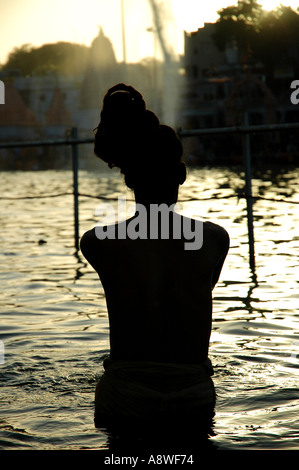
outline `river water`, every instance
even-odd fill
[[[73,199],[71,194],[57,197],[1,200],[1,314],[0,319],[2,355],[0,367],[0,449],[70,449],[107,449],[107,434],[93,426],[93,399],[96,382],[102,371],[103,356],[109,352],[108,325],[104,294],[96,275],[80,253],[76,254],[73,236]],[[230,234],[231,247],[218,284],[214,291],[213,327],[210,345],[210,355],[215,371],[213,379],[217,393],[213,433],[208,439],[216,449],[299,449],[299,394],[298,390],[299,366],[298,277],[299,216],[296,192],[299,180],[297,168],[278,168],[254,172],[253,195],[264,197],[254,203],[254,225],[257,281],[253,277],[248,264],[246,201],[232,196],[242,189],[244,176],[241,168],[214,168],[190,169],[188,179],[180,193],[181,199],[194,199],[184,205],[185,213],[223,225]],[[12,198],[58,194],[72,192],[72,173],[68,171],[38,171],[34,172],[6,172],[1,174],[1,197]],[[121,177],[116,173],[99,167],[99,171],[79,171],[79,193],[116,198],[125,192]],[[95,212],[99,200],[80,196],[80,235],[97,223]],[[280,198],[283,202],[272,202]]]

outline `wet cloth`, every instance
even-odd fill
[[[142,418],[160,416],[192,416],[197,413],[201,413],[204,407],[215,404],[215,391],[213,382],[211,378],[213,374],[213,368],[210,359],[201,364],[181,364],[150,362],[134,362],[114,360],[107,357],[103,363],[105,371],[96,388],[95,405],[95,413],[102,416]]]

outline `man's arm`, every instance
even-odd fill
[[[215,286],[219,279],[222,268],[227,255],[229,249],[229,245],[230,241],[229,236],[225,229],[221,228],[221,242],[222,248],[220,257],[217,263],[213,272],[212,279],[212,288],[213,290]]]

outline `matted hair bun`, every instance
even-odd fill
[[[95,151],[96,155],[105,161],[111,167],[116,166],[120,168],[123,172],[136,161],[137,153],[140,155],[140,144],[150,136],[158,132],[160,123],[156,115],[147,109],[142,96],[139,92],[132,87],[121,83],[108,90],[103,101],[103,107],[101,113],[101,119],[95,135]]]
[[[153,163],[158,163],[163,166],[173,165],[182,155],[182,146],[173,129],[160,124],[158,117],[151,111],[146,109],[145,101],[140,93],[132,87],[121,83],[108,90],[104,98],[101,113],[101,119],[95,135],[95,154],[111,167],[119,167],[123,174],[137,174],[138,170],[150,168]]]

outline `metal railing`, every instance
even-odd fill
[[[253,214],[253,203],[251,181],[252,178],[251,169],[250,133],[257,133],[283,131],[286,131],[299,129],[299,123],[291,123],[267,125],[259,125],[249,126],[248,121],[248,113],[244,113],[244,125],[232,127],[218,128],[201,129],[180,131],[179,133],[180,137],[186,137],[206,135],[241,134],[243,137],[242,146],[243,144],[243,154],[245,173],[245,192],[244,197],[246,198],[247,208],[247,221],[248,231],[249,253],[249,263],[252,273],[255,274],[255,260],[254,237]]]
[[[178,133],[181,138],[186,138],[196,136],[230,134],[241,134],[243,137],[243,150],[245,174],[245,192],[243,196],[246,200],[247,206],[247,220],[248,232],[249,254],[249,264],[252,272],[255,276],[254,228],[253,223],[253,199],[251,185],[251,163],[250,134],[257,133],[295,130],[299,129],[299,123],[293,123],[249,126],[247,118],[245,114],[245,125],[232,127],[183,130],[179,130]],[[54,140],[38,141],[12,142],[0,143],[0,149],[8,148],[37,147],[49,146],[72,145],[72,151],[73,190],[74,202],[74,244],[77,251],[79,250],[79,196],[94,197],[96,196],[78,194],[78,170],[79,166],[78,157],[78,144],[89,144],[94,142],[94,138],[86,138],[82,139],[78,138],[78,133],[77,128],[72,128],[71,138]],[[57,195],[47,195],[43,197],[51,197],[69,194],[72,193],[65,193]],[[110,199],[108,198],[95,197],[99,199]],[[4,200],[10,198],[0,198]]]

